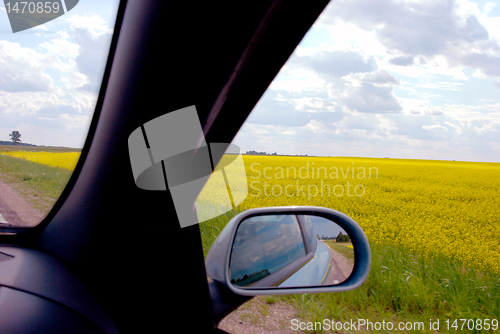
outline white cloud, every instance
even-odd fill
[[[424,99],[402,98],[398,98],[398,100],[403,109],[402,113],[409,115],[439,115],[443,114],[443,108],[439,106],[434,106],[429,102]]]
[[[414,57],[410,56],[400,56],[392,58],[389,61],[389,63],[397,66],[406,66],[413,65],[414,63]]]
[[[278,81],[273,81],[269,87],[271,89],[278,91],[284,90],[290,92],[299,92],[303,91],[307,89],[313,89],[315,88],[320,89],[324,88],[325,83],[323,79],[311,77],[306,79],[289,79],[285,80],[281,79]]]
[[[54,21],[42,26],[59,32],[51,34],[33,34],[33,39],[28,44],[32,47],[27,47],[4,40],[0,40],[0,115],[2,119],[1,127],[10,131],[15,128],[22,132],[26,142],[43,145],[57,145],[81,147],[85,138],[95,106],[112,34],[112,29],[108,29],[104,20],[97,16],[66,15],[56,22],[66,24],[66,30],[56,29]]]
[[[432,89],[449,90],[458,91],[462,91],[462,89],[463,83],[457,82],[427,82],[429,83],[416,84],[415,87],[429,88]]]
[[[484,6],[483,12],[485,13],[483,14],[487,14],[495,7],[496,7],[497,4],[493,2],[487,2]]]
[[[378,71],[359,73],[354,73],[341,78],[350,82],[354,86],[360,86],[364,83],[370,83],[376,86],[396,86],[400,85],[400,80],[390,74],[385,70],[376,70]]]
[[[312,39],[298,47],[271,86],[267,97],[261,100],[238,135],[239,145],[243,144],[252,149],[291,154],[369,156],[385,156],[409,158],[497,161],[500,152],[500,100],[490,77],[500,77],[500,18],[491,17],[493,3],[488,3],[481,8],[471,1],[446,1],[337,0],[331,2],[316,23],[319,28],[310,32]]]
[[[333,112],[337,111],[341,109],[340,103],[330,101],[330,100],[317,97],[299,97],[301,98],[291,99],[295,104],[295,108],[300,111],[314,113],[322,111],[327,112]]]
[[[480,135],[488,134],[489,133],[493,133],[497,135],[500,133],[500,119],[496,119],[492,121],[482,126],[483,127],[475,126],[473,127],[474,131]],[[497,141],[500,141],[500,137],[499,140]]]
[[[490,38],[493,26],[498,27],[498,20],[488,20],[488,30],[482,22],[486,17],[481,13],[476,4],[468,1],[454,1],[450,0],[442,2],[428,1],[403,1],[393,2],[386,0],[374,3],[368,0],[356,0],[348,2],[342,0],[331,3],[325,11],[324,16],[319,22],[333,30],[339,25],[350,24],[362,29],[369,33],[375,33],[374,43],[380,43],[378,47],[366,48],[359,38],[356,43],[375,54],[382,56],[387,52],[384,58],[386,63],[392,60],[395,66],[410,65],[412,57],[423,56],[429,60],[436,56],[441,56],[445,57],[448,71],[458,66],[460,71],[465,65],[474,68],[489,76],[496,76],[500,75],[493,68],[500,57],[498,40]],[[355,30],[350,34],[346,29],[342,36],[344,42],[360,34]],[[489,58],[481,58],[482,65],[474,59],[488,54]],[[382,51],[380,45],[384,45]],[[464,76],[457,72],[458,76]]]
[[[449,130],[447,128],[443,126],[438,124],[433,124],[435,125],[423,126],[422,125],[422,129],[427,130],[440,130],[445,131]]]
[[[21,47],[19,43],[14,43],[0,40],[0,90],[7,92],[36,91],[49,91],[53,81],[51,77],[43,72],[46,66],[54,63],[54,59],[28,48]]]
[[[401,113],[402,108],[392,91],[392,87],[382,87],[376,86],[370,83],[364,83],[358,87],[352,87],[345,90],[341,97],[343,104],[348,108],[353,111],[368,113]]]
[[[69,36],[67,32],[59,33],[59,38],[52,39],[49,41],[45,41],[39,44],[38,49],[42,51],[46,55],[53,55],[59,58],[64,58],[75,59],[79,52],[78,44],[69,41]],[[65,64],[61,60],[60,64]]]
[[[86,16],[75,14],[74,15],[68,14],[64,18],[71,28],[84,28],[91,32],[91,37],[95,38],[104,33],[107,33],[111,31],[108,27],[105,20],[98,15]]]

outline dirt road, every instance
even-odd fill
[[[10,224],[14,226],[25,227],[34,226],[40,222],[44,217],[44,215],[38,211],[30,207],[28,203],[7,183],[0,178],[0,225]]]
[[[328,285],[339,284],[346,280],[350,275],[352,271],[353,266],[347,258],[341,254],[334,250],[325,242],[320,241],[328,247],[331,253],[331,260],[330,269],[325,281],[324,285]]]

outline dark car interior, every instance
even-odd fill
[[[169,191],[143,191],[135,185],[131,169],[127,141],[132,131],[153,118],[195,104],[207,143],[230,143],[257,102],[328,2],[324,0],[312,1],[197,1],[123,0],[120,5],[109,56],[95,112],[80,160],[64,192],[43,222],[34,228],[0,228],[0,333],[146,333],[171,332],[210,333],[217,330],[210,298],[198,224],[181,229]]]

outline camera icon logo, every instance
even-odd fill
[[[170,191],[181,227],[189,226],[213,218],[230,210],[244,201],[248,194],[248,186],[246,180],[246,173],[242,157],[236,145],[224,143],[206,143],[195,106],[192,106],[170,112],[147,122],[132,132],[128,140],[129,154],[134,180],[137,187],[147,190]],[[225,209],[208,212],[193,204],[206,183],[211,176],[219,189],[227,190],[219,199],[221,206]],[[213,161],[219,161],[226,152],[230,154],[215,167]],[[232,173],[226,174],[227,167],[231,169]],[[243,186],[240,180],[245,180]]]

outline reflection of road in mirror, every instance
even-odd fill
[[[339,284],[345,281],[350,275],[353,269],[354,264],[353,259],[354,254],[353,253],[352,244],[349,242],[341,243],[337,243],[333,246],[334,242],[332,241],[321,240],[322,243],[326,245],[329,249],[331,253],[331,261],[330,266],[322,285],[334,285]],[[345,256],[339,252],[333,249],[333,247],[341,247],[345,248],[345,254],[349,255]],[[347,258],[352,254],[352,258]]]

